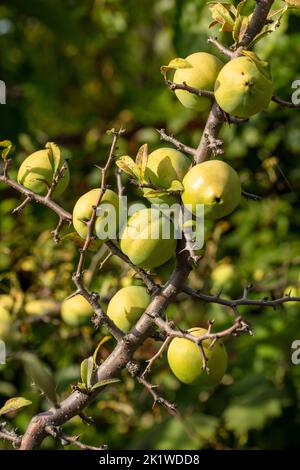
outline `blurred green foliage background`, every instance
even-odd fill
[[[128,133],[120,142],[118,154],[135,155],[139,146],[147,141],[151,150],[161,145],[155,128],[163,127],[189,145],[197,146],[206,117],[183,108],[164,84],[158,68],[174,57],[183,57],[195,51],[217,52],[207,45],[207,36],[219,34],[216,27],[208,31],[210,16],[206,1],[199,0],[84,0],[29,0],[25,1],[0,2],[1,79],[7,84],[7,104],[1,106],[1,139],[11,139],[15,145],[11,175],[16,176],[18,166],[25,157],[49,141],[57,142],[70,160],[71,184],[59,202],[70,211],[77,198],[99,182],[99,171],[93,166],[105,160],[110,142],[105,130],[123,125]],[[177,403],[183,419],[174,419],[157,405],[153,410],[150,396],[123,370],[121,383],[106,388],[88,410],[96,425],[86,426],[78,416],[65,425],[66,432],[82,435],[82,440],[93,445],[107,443],[110,449],[200,449],[205,448],[222,449],[291,448],[299,445],[300,417],[300,366],[291,364],[291,343],[300,337],[299,305],[289,304],[276,310],[245,308],[239,309],[253,327],[255,335],[228,339],[229,369],[220,386],[212,390],[200,390],[180,384],[169,370],[165,358],[156,364],[150,379],[159,385],[168,399]],[[225,143],[225,157],[240,174],[244,189],[264,197],[260,202],[243,200],[235,214],[211,227],[207,237],[205,254],[198,269],[190,275],[191,286],[216,293],[222,287],[224,295],[235,297],[241,295],[244,286],[252,282],[255,286],[252,297],[279,296],[290,286],[299,286],[299,265],[300,111],[280,108],[273,102],[267,110],[240,127],[224,125],[221,133]],[[57,220],[49,210],[32,204],[16,217],[9,214],[20,200],[15,191],[0,185],[0,293],[11,297],[13,325],[7,344],[9,355],[7,365],[0,365],[0,405],[12,396],[21,395],[32,400],[33,404],[8,420],[22,432],[33,415],[49,406],[45,399],[30,387],[30,382],[15,354],[20,351],[33,351],[53,370],[61,398],[70,393],[70,384],[78,381],[80,361],[92,353],[105,331],[95,332],[91,326],[74,329],[63,324],[59,316],[59,304],[73,289],[70,278],[77,260],[77,250],[68,240],[55,247],[50,234]],[[290,10],[283,19],[280,28],[260,42],[254,50],[270,63],[276,94],[290,100],[292,82],[300,78],[300,10]],[[220,331],[231,323],[230,311],[215,305],[205,305],[182,296],[168,314],[182,327],[205,325],[208,319],[215,319],[215,328]],[[121,286],[134,281],[124,265],[112,257],[100,274],[96,271],[90,286],[106,300]],[[42,308],[38,316],[25,313],[28,301],[47,298],[55,300],[49,315]],[[149,340],[137,354],[140,359],[150,358],[158,345]],[[216,274],[216,267],[222,264],[235,266],[228,279]],[[44,443],[45,448],[62,448],[49,437]],[[128,193],[132,201],[137,199],[138,192],[129,185]],[[114,345],[112,340],[103,347],[103,359]],[[223,33],[220,37],[225,44],[231,44],[230,34]],[[111,173],[111,184],[115,185],[115,174]],[[278,0],[274,8],[282,6],[283,2]],[[9,448],[8,444],[0,443],[0,448]]]

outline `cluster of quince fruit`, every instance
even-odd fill
[[[220,107],[224,112],[237,117],[246,119],[264,110],[268,105],[272,97],[273,91],[273,86],[268,63],[258,58],[254,52],[244,50],[242,56],[234,58],[225,64],[218,58],[211,54],[203,52],[199,52],[189,55],[184,59],[178,58],[174,59],[166,66],[162,66],[161,71],[166,77],[166,72],[170,69],[175,69],[173,81],[177,84],[184,84],[202,90],[212,91],[217,102]],[[211,99],[205,96],[199,96],[186,90],[178,89],[175,93],[180,102],[187,108],[202,112],[207,111],[211,105]]]
[[[178,150],[165,147],[159,148],[148,155],[144,145],[142,154],[147,154],[138,167],[129,156],[119,160],[119,167],[139,180],[143,195],[153,205],[137,211],[122,225],[119,217],[121,200],[113,190],[106,189],[100,203],[100,208],[106,206],[105,212],[96,216],[95,235],[105,241],[99,234],[104,234],[108,211],[112,211],[118,233],[116,242],[133,263],[147,270],[159,269],[174,259],[177,245],[172,228],[168,239],[162,236],[166,227],[172,223],[156,206],[161,203],[169,205],[180,200],[195,217],[198,203],[204,205],[205,217],[216,219],[226,216],[235,210],[241,198],[241,186],[239,176],[231,166],[222,160],[214,159],[193,166],[190,157]],[[212,91],[219,106],[225,113],[246,119],[266,108],[272,96],[272,85],[267,64],[259,60],[254,54],[249,52],[224,64],[215,55],[199,52],[182,59],[174,59],[163,71],[175,69],[174,82]],[[201,355],[198,345],[185,338],[176,338],[171,341],[168,351],[168,362],[176,377],[186,384],[197,383],[209,385],[219,383],[225,372],[227,364],[227,353],[223,344],[219,339],[213,346],[208,338],[202,344],[208,360],[209,376],[203,371]],[[54,196],[59,196],[66,189],[69,179],[69,170],[56,144],[48,144],[47,148],[34,153],[24,160],[19,170],[18,181],[31,190],[41,195],[46,195],[57,171],[65,164],[65,172],[54,190]],[[133,327],[150,303],[150,297],[145,287],[130,285],[122,288],[113,296],[108,305],[107,314],[121,330],[127,333]],[[92,189],[77,200],[73,210],[73,225],[78,235],[84,240],[87,236],[87,225],[99,196],[100,189]],[[64,321],[71,326],[81,326],[91,318],[93,311],[88,301],[79,294],[65,300],[62,305],[61,314]],[[181,89],[174,92],[185,107],[202,112],[207,111],[211,105],[211,99],[205,96],[198,96]],[[188,331],[196,337],[206,334],[206,330],[196,327]],[[7,314],[2,310],[1,314],[5,320]]]

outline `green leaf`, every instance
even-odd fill
[[[92,386],[91,391],[94,391],[98,389],[107,385],[109,385],[115,383],[120,382],[120,379],[116,379],[117,378],[113,379],[109,379],[97,382],[96,384]]]
[[[241,1],[240,1],[236,8],[237,16],[241,14],[241,11],[246,4],[247,4],[248,0],[243,0]]]
[[[100,350],[104,344],[112,338],[113,337],[109,335],[105,335],[100,341],[93,354],[93,359],[95,366],[99,365],[101,361],[99,361],[99,354]]]
[[[94,368],[94,361],[92,356],[91,356],[81,362],[81,379],[82,381],[85,385],[88,390],[91,388],[92,374],[93,376]]]
[[[192,219],[186,221],[181,225],[182,229],[187,229],[191,228],[192,229],[196,228],[196,221],[195,221]]]
[[[148,191],[144,191],[144,196],[148,198],[152,198],[159,197],[167,196],[168,195],[168,191],[166,189],[165,191],[161,190],[157,190],[145,188]]]
[[[111,135],[115,133],[115,131],[116,133],[115,128],[112,128],[106,131],[107,136],[108,135]]]
[[[229,404],[222,414],[226,424],[226,427],[230,430],[240,434],[249,432],[251,430],[258,430],[263,428],[267,422],[281,415],[283,407],[287,405],[286,397],[283,390],[276,388],[273,383],[265,378],[264,374],[251,374],[232,385],[229,393],[231,397]]]
[[[208,27],[211,28],[219,23],[217,22],[219,21],[212,21],[209,25]]]
[[[46,180],[42,178],[35,178],[36,180],[41,182],[45,184],[48,189],[50,188],[50,185],[47,180]]]
[[[136,179],[140,178],[139,177],[138,170],[136,165],[132,158],[129,156],[121,156],[116,162],[116,164],[122,171]]]
[[[264,28],[252,41],[249,46],[249,48],[251,48],[258,42],[266,36],[271,33],[275,31],[280,26],[281,20],[285,13],[289,8],[290,7],[286,4],[283,8],[277,10],[270,13],[268,17],[268,19],[272,19],[272,23],[271,25]],[[277,19],[274,22],[273,17],[277,15],[279,15]]]
[[[244,433],[249,431],[252,429],[258,430],[263,428],[268,419],[279,417],[281,414],[281,404],[279,400],[275,398],[271,398],[256,406],[233,404],[227,408],[224,414],[225,422],[228,429],[237,432]]]
[[[212,2],[208,4],[208,6],[211,11],[213,22],[217,21],[220,25],[221,23],[221,28],[219,30],[222,32],[232,32],[234,27],[234,20],[231,14],[231,11],[233,14],[236,10],[232,8],[233,6],[232,4],[226,3],[218,3]]]
[[[235,42],[235,43],[239,43],[240,33],[240,31],[242,23],[242,16],[238,16],[235,21],[234,26],[232,33],[232,36]]]
[[[169,192],[182,192],[184,189],[183,184],[178,180],[173,180],[170,187],[166,190]]]
[[[12,142],[8,140],[3,140],[5,141],[0,141],[0,147],[4,149],[1,152],[1,156],[3,160],[6,160],[8,156],[12,149]]]
[[[170,61],[168,65],[164,65],[160,67],[160,71],[166,80],[166,75],[168,71],[173,69],[175,70],[185,68],[191,68],[193,67],[192,64],[185,59],[181,58],[175,58]]]
[[[236,17],[237,13],[237,9],[232,2],[216,2],[211,1],[213,2],[207,2],[209,8],[211,7],[209,6],[220,5],[223,7],[235,17]]]
[[[80,237],[77,233],[78,232],[71,232],[61,237],[61,240],[69,240],[73,242],[77,247],[81,248],[84,246],[85,240]],[[92,240],[88,248],[88,251],[93,252],[97,252],[99,249],[101,245],[101,241],[97,240]]]
[[[88,392],[86,385],[83,383],[78,383],[77,386],[78,389],[83,392]]]
[[[85,384],[86,386],[87,378],[87,373],[88,363],[88,359],[84,359],[81,363],[80,368],[81,379],[84,385]]]
[[[145,182],[145,174],[148,158],[148,146],[147,144],[143,144],[139,149],[135,161],[137,168],[139,179],[142,184]]]
[[[53,142],[47,142],[45,148],[48,149],[49,159],[53,170],[53,174],[55,174],[61,165],[62,159],[60,150],[57,144]]]
[[[236,44],[238,44],[244,35],[245,32],[249,24],[249,18],[250,17],[241,15],[241,11],[243,7],[244,7],[248,0],[242,0],[237,6],[237,11],[236,18],[234,23],[234,27],[232,33],[233,38]]]
[[[32,404],[32,402],[23,397],[15,397],[6,401],[5,403],[0,410],[0,416],[4,415],[5,414],[19,410],[23,408]]]
[[[285,0],[285,1],[289,7],[300,8],[300,0]]]
[[[32,380],[37,388],[47,397],[49,401],[55,405],[57,404],[57,399],[54,379],[52,374],[48,367],[39,359],[35,355],[31,353],[21,353],[21,359],[24,365],[26,373]]]
[[[242,16],[242,22],[240,26],[239,37],[239,42],[242,39],[249,25],[250,19],[250,17],[244,16]]]
[[[252,51],[247,50],[243,50],[242,53],[244,55],[251,59],[251,61],[255,64],[258,69],[266,78],[270,80],[270,75],[269,66],[268,62],[264,61],[263,61]]]

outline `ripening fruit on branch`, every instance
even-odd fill
[[[236,270],[234,265],[227,262],[218,264],[212,272],[211,277],[213,292],[217,294],[222,290],[222,292],[227,292],[234,288],[235,284],[239,285],[238,284],[238,279]]]
[[[99,209],[104,208],[104,214],[99,215],[96,220],[95,227],[95,231],[98,237],[102,234],[103,235],[102,240],[106,240],[108,238],[105,233],[109,223],[112,230],[116,232],[115,236],[110,238],[115,238],[118,231],[119,219],[119,199],[117,195],[114,191],[107,189],[104,193],[100,204]],[[85,239],[88,231],[86,223],[91,219],[93,208],[97,203],[100,191],[100,189],[93,189],[80,197],[75,204],[73,211],[73,225],[78,234]]]
[[[19,183],[34,192],[40,195],[46,195],[51,184],[54,176],[57,170],[61,169],[62,165],[64,164],[66,168],[54,191],[53,195],[58,196],[62,194],[68,186],[70,177],[68,165],[61,156],[58,147],[54,144],[50,144],[49,148],[37,151],[27,157],[22,163],[19,169],[17,179]],[[54,152],[50,149],[55,148]]]
[[[203,52],[198,52],[187,56],[185,60],[191,64],[192,68],[183,68],[177,69],[172,80],[176,83],[182,84],[184,81],[187,85],[204,90],[213,91],[214,89],[215,81],[220,71],[224,65],[222,61],[215,56],[211,54]],[[176,90],[175,93],[180,102],[187,108],[202,112],[207,111],[211,106],[211,100],[207,97],[199,97],[196,95],[184,90]]]
[[[9,295],[1,295],[0,298],[0,340],[5,340],[8,336],[12,325],[12,321],[11,312],[12,311],[14,306],[14,302],[13,298]]]
[[[2,294],[4,295],[0,295],[0,307],[2,307],[9,311],[9,312],[13,311],[14,306],[15,302],[12,296],[11,296],[7,294]]]
[[[148,157],[145,174],[145,180],[163,189],[168,189],[171,185],[172,181],[177,180],[181,181],[187,172],[191,164],[191,160],[183,153],[175,149],[164,147],[166,148],[160,148],[150,153]]]
[[[112,297],[108,305],[107,314],[122,331],[126,333],[129,331],[146,309],[150,301],[150,297],[145,287],[141,286],[129,286],[121,289]]]
[[[81,326],[88,323],[93,315],[93,310],[91,306],[87,300],[82,296],[82,295],[78,294],[74,296],[63,301],[61,308],[61,316],[64,322],[69,325],[76,327]]]
[[[204,204],[205,215],[213,219],[217,219],[225,216],[231,213],[238,205],[241,197],[241,186],[238,174],[232,167],[225,162],[220,160],[211,160],[199,164],[192,167],[183,179],[184,190],[182,194],[182,200],[185,205],[191,205],[191,210],[193,214],[197,215],[197,204]]]
[[[145,172],[145,178],[146,182],[150,183],[160,188],[165,189],[170,188],[173,181],[176,180],[181,182],[184,176],[187,172],[191,164],[191,159],[181,152],[175,149],[164,147],[166,148],[160,148],[149,154]],[[161,197],[154,197],[149,198],[149,201],[154,204],[166,203],[170,204],[178,202],[171,194],[170,196],[166,195]],[[152,191],[151,189],[145,188],[143,191],[145,197],[147,197],[147,192]]]
[[[128,220],[127,224],[122,233],[120,245],[121,249],[129,258],[135,264],[146,269],[151,269],[163,264],[171,258],[175,254],[176,246],[176,241],[174,237],[174,225],[162,212],[152,208],[153,209],[143,209],[138,211]]]
[[[34,299],[36,300],[31,300],[27,302],[24,306],[24,310],[26,314],[31,315],[36,315],[53,314],[57,312],[58,311],[58,307],[57,303],[53,300],[49,299]]]
[[[203,362],[201,352],[199,346],[188,339],[182,338],[174,338],[170,343],[167,354],[169,365],[175,376],[182,382],[186,384],[195,384],[207,386],[217,385],[222,379],[226,371],[227,365],[227,352],[225,347],[222,342],[218,340],[211,349],[209,347],[212,340],[208,339],[202,342],[204,351],[208,359],[209,374],[202,369]],[[207,330],[202,328],[193,328],[188,331],[194,336],[198,337],[207,333]]]
[[[258,60],[253,61],[250,57],[240,57],[228,62],[221,70],[216,80],[215,87],[215,98],[219,106],[226,112],[232,115],[243,118],[248,118],[253,115],[262,111],[267,107],[271,99],[273,91],[273,87],[266,63]]]
[[[9,312],[5,307],[1,306],[0,307],[0,340],[5,340],[7,337],[9,333],[10,329],[12,325],[12,320],[11,316]]]

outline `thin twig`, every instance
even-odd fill
[[[250,200],[259,201],[257,200],[262,200],[263,198],[263,197],[244,191],[242,191],[242,196],[247,199]]]
[[[90,304],[94,312],[94,316],[93,321],[95,327],[98,328],[104,324],[109,331],[114,337],[117,341],[121,341],[124,336],[124,332],[121,331],[116,325],[107,315],[103,310],[99,304],[98,300],[98,295],[94,293],[89,293],[87,289],[83,285],[81,281],[78,277],[76,273],[73,276],[73,281],[77,289],[76,293],[82,295]]]
[[[26,196],[25,198],[20,205],[13,209],[11,213],[13,215],[17,213],[20,213],[31,201],[32,200],[30,196]]]
[[[64,176],[64,174],[67,169],[67,163],[68,162],[64,161],[63,165],[57,170],[50,185],[47,193],[45,197],[46,199],[50,199],[52,196],[57,186],[60,181]]]
[[[300,102],[299,104],[295,104],[291,102],[284,100],[280,98],[275,95],[272,96],[272,101],[276,102],[278,104],[283,107],[291,108],[296,109],[300,109]]]
[[[160,139],[170,143],[172,144],[179,150],[190,155],[195,156],[197,150],[184,144],[171,135],[167,135],[164,128],[160,128],[162,129],[156,129],[157,131],[160,135]]]
[[[1,424],[0,422],[0,439],[5,440],[9,442],[13,445],[14,448],[19,448],[21,443],[22,437],[23,436],[18,435],[15,430],[11,430],[7,429],[7,424],[6,422],[2,422]]]
[[[153,407],[157,404],[161,405],[167,410],[169,414],[173,416],[177,416],[178,412],[175,404],[170,402],[158,394],[156,390],[158,386],[154,385],[147,381],[144,377],[140,376],[137,376],[137,379],[140,384],[144,386],[153,399]]]
[[[101,202],[103,196],[106,190],[108,174],[110,167],[112,163],[117,143],[119,136],[123,135],[125,131],[123,128],[118,131],[113,131],[113,138],[108,158],[105,165],[101,170],[101,183],[99,193],[96,204],[93,206],[92,214],[89,221],[87,223],[87,235],[83,246],[81,250],[76,272],[72,277],[74,283],[77,289],[77,293],[81,294],[90,304],[93,308],[94,314],[93,322],[95,327],[98,328],[103,324],[107,327],[110,333],[120,342],[125,335],[110,318],[106,314],[100,306],[98,300],[98,295],[91,293],[89,293],[83,283],[83,270],[87,251],[92,240],[97,216],[97,210]]]
[[[65,223],[65,220],[61,218],[59,218],[57,225],[53,231],[51,231],[52,236],[55,243],[59,243],[60,241],[60,235],[59,237],[62,228]]]
[[[158,350],[150,359],[146,361],[147,363],[147,365],[142,374],[141,377],[144,378],[150,373],[153,365],[156,360],[160,359],[164,351],[165,351],[169,344],[172,338],[169,336],[166,337],[166,338],[159,349]]]
[[[240,298],[236,299],[227,299],[223,298],[218,295],[210,295],[199,292],[192,289],[190,287],[184,286],[183,291],[190,296],[203,301],[207,303],[214,303],[226,306],[234,309],[239,306],[248,306],[267,307],[271,307],[275,308],[280,305],[286,303],[295,301],[300,302],[300,296],[293,296],[285,295],[279,298],[273,299],[264,298],[260,299],[250,299],[244,295]]]
[[[122,176],[122,170],[119,168],[117,168],[116,173],[116,177],[118,193],[119,198],[121,198],[125,192],[125,186],[123,185]]]
[[[129,266],[134,270],[143,281],[147,288],[150,293],[153,293],[159,289],[160,287],[159,285],[155,283],[151,275],[149,274],[143,269],[131,262],[131,260],[115,245],[112,241],[108,241],[107,240],[106,245],[114,255],[116,255],[121,259]]]
[[[188,340],[196,344],[199,348],[201,354],[202,360],[202,368],[208,372],[209,372],[207,364],[208,360],[203,345],[203,341],[207,340],[211,340],[215,342],[218,339],[235,334],[243,332],[251,332],[249,325],[242,319],[239,315],[235,320],[232,326],[222,331],[214,333],[211,332],[211,328],[207,330],[207,332],[200,336],[195,336],[185,330],[175,329],[172,322],[166,321],[159,317],[156,317],[154,321],[161,331],[165,332],[170,339],[177,338],[183,338]]]
[[[221,53],[227,57],[232,58],[233,58],[234,54],[234,52],[227,48],[218,41],[217,38],[210,37],[207,41],[210,45],[211,44],[217,48]]]
[[[60,428],[53,426],[46,426],[45,431],[50,435],[55,438],[58,438],[62,443],[62,445],[70,445],[72,444],[78,447],[82,450],[91,450],[96,451],[103,450],[107,450],[107,445],[101,445],[100,447],[96,447],[85,444],[78,440],[80,436],[70,436],[63,432]]]
[[[84,264],[87,251],[92,240],[97,216],[97,211],[100,204],[103,196],[106,190],[108,174],[111,165],[113,161],[114,154],[119,136],[124,134],[125,130],[121,129],[113,133],[113,138],[108,158],[105,165],[101,170],[102,175],[101,178],[101,183],[99,193],[96,204],[92,207],[92,214],[89,221],[86,223],[87,229],[87,235],[83,246],[80,251],[80,255],[77,267],[76,274],[79,279],[82,277]]]
[[[72,223],[72,215],[52,200],[43,196],[41,196],[33,192],[9,177],[8,175],[3,173],[0,177],[0,182],[4,183],[16,190],[27,197],[30,197],[31,200],[35,202],[43,205],[47,207],[57,214],[59,217],[67,223]]]
[[[189,93],[194,94],[199,97],[215,98],[214,97],[214,93],[213,91],[205,90],[201,90],[197,88],[187,85],[185,82],[181,83],[175,83],[170,80],[165,80],[166,84],[169,88],[171,91],[182,90],[188,91]]]
[[[153,184],[154,183],[145,183],[141,184],[140,181],[135,180],[137,179],[132,178],[131,180],[130,178],[130,183],[134,184],[134,185],[139,187],[140,189],[145,188],[154,189],[152,190],[159,191],[164,191],[166,190],[158,186]]]
[[[223,112],[224,116],[224,120],[229,124],[236,124],[238,125],[246,123],[249,121],[249,118],[241,118],[234,116],[230,115],[222,110],[221,111]]]
[[[104,244],[103,244],[98,251],[94,254],[92,258],[89,266],[85,274],[85,279],[86,287],[89,288],[97,271],[102,269],[105,264],[109,259],[111,256],[111,252],[109,248]]]

